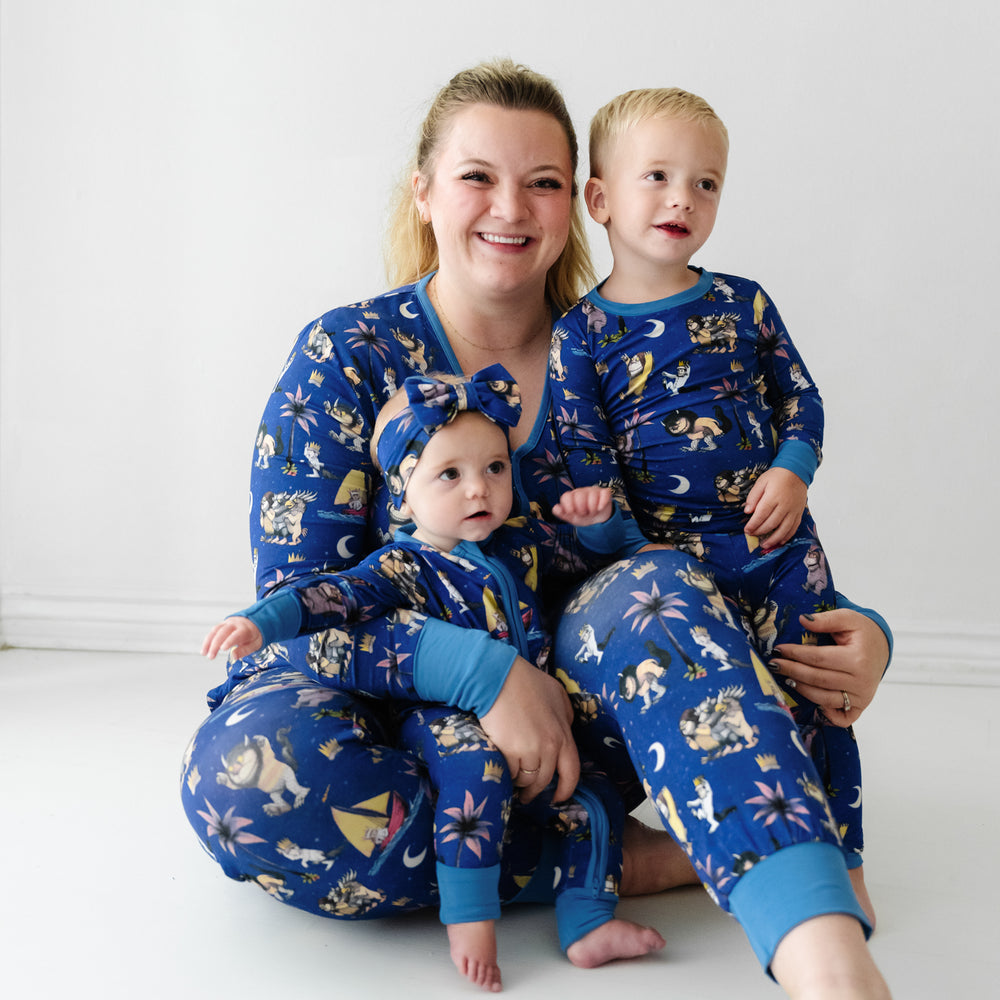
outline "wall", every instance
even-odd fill
[[[111,649],[190,649],[208,621],[250,599],[246,477],[259,412],[293,335],[326,308],[382,290],[380,243],[386,197],[407,159],[426,100],[458,67],[507,53],[558,80],[585,136],[590,114],[614,93],[636,86],[678,84],[706,95],[730,126],[733,152],[719,225],[696,263],[756,277],[769,289],[824,392],[828,417],[826,457],[811,498],[841,590],[884,611],[897,630],[896,678],[999,679],[1000,635],[989,584],[999,556],[995,532],[964,527],[997,494],[998,465],[991,450],[998,349],[988,289],[997,276],[997,76],[991,68],[1000,8],[976,2],[650,4],[516,1],[482,9],[441,2],[340,5],[318,0],[182,0],[171,2],[5,0],[2,8],[0,292],[0,630],[10,645]],[[602,272],[609,264],[602,231],[590,233]]]

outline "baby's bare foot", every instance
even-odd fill
[[[636,924],[630,921],[619,919],[613,919],[596,928],[574,943],[567,950],[567,956],[574,965],[583,968],[593,968],[614,960],[638,957],[663,948],[666,942],[655,929]]]
[[[458,971],[472,983],[488,991],[499,992],[502,988],[501,974],[498,964],[494,921],[476,921],[447,925],[451,957]]]

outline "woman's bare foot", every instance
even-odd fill
[[[623,834],[623,865],[622,878],[619,892],[622,897],[652,894],[680,886],[699,884],[699,879],[687,856],[666,831],[651,828],[632,816],[627,816]]]
[[[850,869],[848,873],[859,904],[866,915],[871,925],[872,931],[875,929],[876,919],[874,908],[865,883],[864,870],[863,865]]]
[[[471,982],[488,991],[499,992],[502,988],[501,975],[497,960],[497,950],[494,921],[487,920],[447,925],[451,957],[458,971]]]
[[[576,967],[593,968],[614,960],[638,957],[663,948],[666,942],[655,929],[636,924],[630,921],[619,919],[613,919],[596,928],[574,943],[567,950],[567,957]]]

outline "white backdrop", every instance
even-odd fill
[[[10,645],[134,650],[191,648],[207,623],[251,598],[246,483],[259,413],[294,334],[321,311],[384,289],[380,249],[388,191],[406,164],[427,100],[456,69],[496,55],[509,55],[553,77],[563,89],[584,143],[590,114],[613,94],[637,86],[678,84],[706,96],[730,126],[732,153],[719,224],[695,263],[755,277],[770,290],[823,392],[827,408],[827,452],[811,500],[841,590],[884,611],[898,633],[895,676],[1000,681],[1000,636],[991,582],[1000,551],[990,515],[1000,482],[994,447],[1000,340],[989,291],[1000,275],[996,42],[1000,35],[1000,6],[984,1],[677,3],[512,0],[483,8],[448,2],[340,4],[319,0],[4,0],[2,7],[0,298],[0,635]],[[609,266],[604,234],[593,228],[591,238],[602,273]]]

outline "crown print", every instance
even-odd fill
[[[503,774],[503,766],[498,763],[487,763],[484,768],[483,779],[489,781],[500,782]]]

